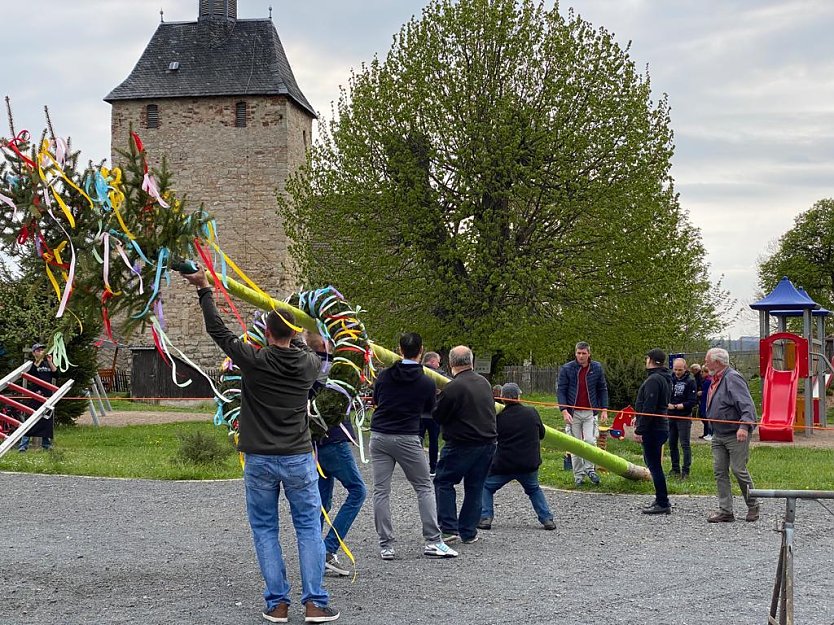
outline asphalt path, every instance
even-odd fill
[[[639,513],[647,497],[547,490],[547,497],[558,523],[557,531],[543,531],[520,487],[510,484],[497,494],[494,529],[480,533],[482,540],[470,545],[453,545],[461,552],[457,559],[437,560],[423,557],[415,493],[397,471],[391,504],[397,537],[397,559],[386,563],[379,558],[370,495],[347,541],[357,558],[357,578],[326,578],[333,605],[343,613],[339,622],[365,625],[507,623],[633,624],[766,624],[780,541],[773,522],[785,512],[783,500],[765,500],[759,523],[707,524],[705,518],[716,502],[713,497],[676,497],[671,516],[651,517]],[[266,624],[260,615],[262,584],[245,518],[242,481],[172,482],[29,475],[0,473],[0,518],[4,535],[0,549],[0,624]],[[798,502],[795,544],[796,623],[834,625],[834,517],[816,502]],[[286,502],[281,498],[282,542],[293,589],[290,623],[303,623],[296,550]],[[737,514],[743,513],[743,501],[736,499]]]

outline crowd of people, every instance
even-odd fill
[[[543,529],[552,531],[557,525],[537,479],[545,429],[538,411],[521,403],[521,389],[512,382],[495,389],[475,370],[472,350],[460,344],[448,354],[449,380],[440,392],[423,367],[440,372],[440,355],[424,351],[421,335],[410,331],[399,338],[400,360],[380,373],[374,385],[370,443],[374,523],[378,536],[380,557],[387,562],[398,558],[390,500],[393,474],[398,464],[417,497],[426,557],[445,559],[459,556],[451,544],[470,544],[479,540],[479,530],[490,530],[496,520],[494,494],[513,480],[522,486]],[[323,585],[325,571],[347,577],[352,571],[337,555],[340,549],[352,557],[344,541],[366,497],[366,488],[350,447],[354,432],[347,419],[314,444],[309,429],[308,399],[326,379],[330,361],[326,342],[317,335],[296,336],[292,313],[274,310],[266,316],[266,347],[258,350],[238,338],[221,320],[203,271],[184,275],[196,287],[208,334],[240,368],[242,379],[239,450],[245,455],[244,478],[248,519],[265,586],[263,617],[271,623],[289,622],[290,590],[279,538],[278,498],[282,487],[288,502],[298,545],[305,623],[324,623],[340,618]],[[671,509],[659,453],[666,440],[674,443],[672,474],[685,478],[690,470],[690,415],[697,404],[713,425],[712,446],[720,509],[708,518],[710,522],[734,521],[729,473],[736,475],[748,506],[747,521],[758,519],[758,503],[748,493],[753,484],[746,469],[750,433],[756,422],[755,409],[743,378],[728,366],[727,352],[716,348],[707,353],[705,364],[710,379],[697,369],[690,372],[681,358],[668,371],[665,353],[656,348],[646,355],[647,378],[638,392],[636,433],[655,486],[655,500],[642,511],[648,514],[669,514]],[[599,420],[607,421],[608,391],[602,364],[590,359],[590,345],[578,342],[574,359],[561,368],[557,385],[557,400],[571,435],[595,445]],[[571,461],[575,484],[601,482],[593,464],[577,456]],[[339,480],[348,494],[335,517],[331,518],[334,482]],[[456,486],[462,483],[463,498],[458,506]],[[428,456],[423,447],[424,435],[429,434]],[[504,407],[496,412],[496,392]]]

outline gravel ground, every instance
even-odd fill
[[[713,497],[678,497],[670,517],[648,517],[638,512],[646,497],[546,491],[560,527],[551,533],[540,528],[520,487],[508,485],[496,497],[496,522],[477,544],[458,546],[460,558],[440,561],[422,557],[416,498],[402,477],[394,483],[393,512],[398,537],[396,561],[379,560],[370,497],[347,540],[358,562],[358,578],[326,578],[333,604],[343,612],[340,622],[366,625],[495,623],[656,624],[748,624],[765,623],[781,536],[771,530],[784,508],[783,500],[765,500],[761,522],[709,525],[704,518],[715,502]],[[234,624],[261,623],[261,581],[245,519],[242,481],[166,482],[9,474],[0,474],[0,515],[6,536],[0,549],[0,623],[19,625],[49,623]],[[797,623],[828,625],[833,624],[834,519],[816,502],[799,502],[795,546]],[[303,623],[296,554],[286,503],[282,499],[283,543],[294,594],[290,623]]]

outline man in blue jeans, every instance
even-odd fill
[[[640,387],[635,404],[636,420],[635,437],[637,441],[642,443],[644,460],[651,474],[655,489],[655,500],[641,510],[645,514],[671,514],[671,505],[669,501],[666,481],[661,460],[662,447],[668,438],[669,429],[667,413],[672,391],[671,375],[666,366],[666,355],[661,349],[651,349],[646,357],[647,378]]]
[[[457,346],[450,351],[449,360],[453,378],[441,392],[433,416],[440,425],[445,444],[441,452],[434,481],[438,520],[445,542],[452,542],[459,539],[465,544],[474,543],[478,538],[476,527],[480,519],[483,490],[496,447],[497,434],[495,404],[490,383],[473,369],[474,356],[467,346]],[[458,516],[455,487],[463,480],[464,497]]]
[[[481,514],[478,529],[491,530],[494,515],[493,500],[494,493],[513,480],[520,483],[531,502],[539,521],[547,531],[556,529],[556,524],[538,480],[538,470],[541,463],[541,441],[545,435],[545,429],[539,414],[534,408],[520,404],[521,389],[514,383],[503,384],[500,396],[506,406],[497,416],[497,428],[498,436],[497,449],[491,465],[490,473],[484,485]]]
[[[323,586],[325,550],[321,535],[320,512],[321,502],[317,484],[318,478],[312,447],[307,408],[308,393],[321,369],[321,360],[301,340],[295,339],[292,313],[273,311],[266,316],[266,346],[259,350],[241,340],[225,326],[217,310],[204,272],[199,268],[195,273],[183,274],[187,281],[196,286],[208,334],[239,368],[243,377],[238,448],[245,458],[244,477],[247,511],[256,553],[265,584],[263,617],[269,622],[288,623],[290,592],[279,536],[278,500],[282,485],[289,504],[298,546],[302,585],[301,600],[305,607],[305,623],[334,622],[340,613],[328,605],[329,597]]]
[[[330,515],[334,483],[337,479],[349,493],[335,517],[329,516],[332,526],[325,536],[325,547],[326,553],[325,570],[340,576],[348,576],[351,572],[338,559],[336,554],[355,520],[366,498],[366,487],[356,463],[351,447],[355,434],[350,419],[346,418],[342,423],[329,429],[325,437],[316,443],[317,459],[322,472],[318,479],[318,486],[323,509]],[[305,331],[304,337],[309,347],[314,350],[322,361],[322,369],[310,392],[311,399],[326,385],[331,363],[331,358],[324,340],[320,335]],[[322,513],[321,521],[324,528],[326,520]]]

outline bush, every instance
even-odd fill
[[[234,453],[234,449],[225,441],[210,433],[197,431],[189,433],[183,432],[176,433],[179,441],[179,448],[175,456],[175,461],[191,465],[206,465],[219,464],[223,462]]]
[[[614,410],[620,410],[626,406],[634,404],[639,388],[646,377],[645,357],[616,358],[612,358],[603,362],[609,393],[609,406]]]

